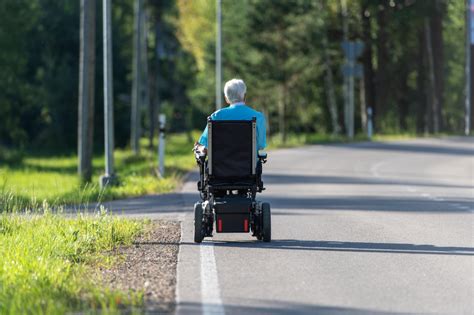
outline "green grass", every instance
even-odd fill
[[[26,155],[20,162],[0,164],[0,211],[13,211],[28,208],[37,208],[45,199],[50,205],[79,204],[156,193],[163,193],[172,191],[181,181],[182,176],[196,165],[191,151],[192,143],[185,134],[174,134],[167,138],[165,169],[166,176],[162,179],[157,176],[157,164],[156,149],[151,152],[146,148],[145,139],[143,139],[141,155],[136,156],[128,150],[116,150],[114,154],[115,160],[115,169],[119,179],[119,185],[101,190],[98,183],[104,168],[104,160],[102,156],[96,156],[93,160],[94,173],[92,183],[86,184],[81,183],[77,174],[77,156],[44,156]]]
[[[354,141],[362,141],[367,140],[366,136],[362,134],[357,134],[353,140],[349,140],[346,136],[340,135],[336,135],[316,133],[306,133],[296,134],[292,133],[287,135],[286,143],[283,141],[280,135],[271,136],[268,140],[268,150],[279,148],[288,148],[305,145],[312,144],[337,143],[342,143]]]
[[[95,215],[79,215],[73,218],[58,214],[51,214],[47,205],[43,205],[44,213],[39,214],[0,214],[0,314],[62,314],[76,312],[110,314],[118,313],[125,307],[129,308],[143,305],[143,293],[120,292],[104,287],[96,270],[98,265],[110,266],[111,256],[103,253],[121,245],[129,245],[136,236],[142,233],[147,223],[143,221],[134,221],[108,215],[103,212]]]

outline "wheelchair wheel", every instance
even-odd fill
[[[262,238],[264,242],[270,242],[271,240],[271,211],[270,204],[268,203],[263,203],[262,206]]]
[[[197,243],[201,243],[204,237],[203,218],[203,209],[201,203],[197,202],[194,206],[194,241]]]

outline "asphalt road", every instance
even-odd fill
[[[245,234],[219,234],[197,246],[192,241],[193,226],[192,205],[198,198],[192,176],[180,193],[164,196],[153,196],[126,203],[113,203],[109,205],[133,215],[176,218],[182,221],[182,239],[178,266],[177,313],[232,314],[368,314],[425,313],[474,314],[474,138],[451,138],[446,139],[424,139],[385,143],[364,143],[341,145],[320,145],[272,151],[264,168],[264,181],[267,189],[258,199],[271,202],[273,242],[261,243]]]

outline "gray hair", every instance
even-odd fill
[[[228,81],[227,81],[224,87],[224,93],[226,97],[230,103],[235,103],[244,101],[245,96],[246,92],[246,86],[243,80],[239,79],[233,79]]]

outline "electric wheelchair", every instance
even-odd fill
[[[207,154],[200,151],[194,150],[196,160],[200,170],[200,178],[197,186],[200,193],[201,201],[194,203],[194,239],[195,243],[201,243],[204,237],[213,237],[214,222],[218,233],[247,233],[251,232],[254,237],[265,242],[271,242],[271,211],[269,203],[256,201],[256,194],[265,190],[261,177],[262,171],[262,166],[266,161],[267,153],[258,153],[256,146],[256,117],[251,120],[212,120],[208,117],[208,143]]]

